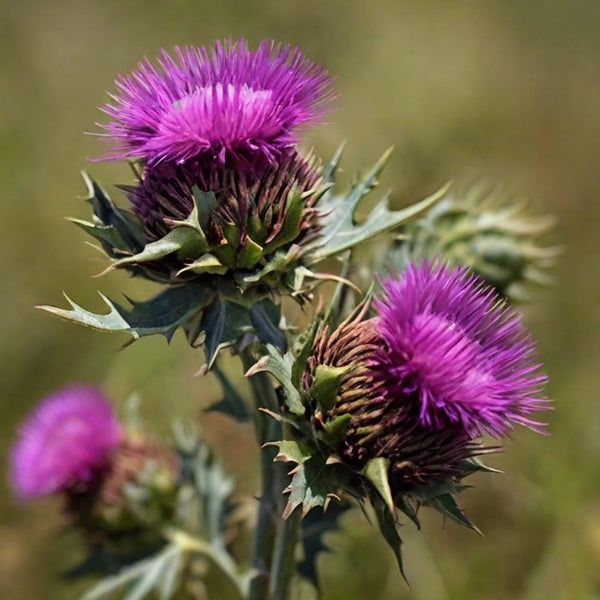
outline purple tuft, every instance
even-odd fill
[[[199,157],[211,164],[253,164],[257,161],[273,162],[284,150],[297,144],[296,127],[315,123],[327,110],[324,106],[332,97],[331,79],[323,69],[304,58],[298,49],[263,41],[256,51],[249,51],[244,40],[217,42],[211,52],[203,47],[175,47],[175,60],[164,49],[158,58],[159,70],[147,58],[128,76],[120,76],[116,81],[117,93],[111,96],[114,102],[100,108],[114,120],[102,126],[113,141],[113,151],[106,158],[115,160],[129,158],[141,159],[152,165],[165,161],[174,161],[180,164]]]
[[[18,499],[29,499],[68,490],[85,490],[94,480],[97,475],[109,466],[111,453],[122,439],[122,430],[109,404],[97,390],[91,386],[78,385],[68,387],[46,398],[35,408],[19,431],[19,438],[11,452],[11,482]]]
[[[390,278],[383,283],[384,294],[373,303],[378,316],[378,329],[385,343],[371,364],[372,371],[385,380],[389,397],[403,397],[416,403],[420,425],[441,429],[451,424],[461,427],[472,437],[487,433],[497,438],[507,435],[515,424],[520,424],[542,433],[543,424],[530,419],[529,415],[534,411],[548,408],[548,401],[539,395],[547,378],[539,373],[534,342],[523,326],[519,314],[479,278],[468,274],[466,267],[449,270],[446,266],[423,263],[418,266],[410,265],[398,279]]]

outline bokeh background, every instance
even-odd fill
[[[396,571],[391,554],[358,512],[345,517],[342,532],[327,538],[335,553],[320,559],[325,599],[497,600],[600,599],[600,415],[597,392],[600,387],[600,260],[600,3],[595,0],[451,2],[317,0],[256,1],[60,0],[0,1],[0,317],[1,413],[0,454],[4,471],[15,427],[39,397],[72,380],[96,382],[119,404],[134,391],[143,398],[143,410],[158,435],[167,435],[171,415],[196,419],[200,407],[217,399],[218,391],[212,379],[191,377],[204,359],[177,335],[169,348],[163,339],[145,339],[120,352],[121,339],[81,329],[32,310],[35,303],[63,304],[62,289],[86,307],[101,309],[97,288],[117,299],[123,290],[135,298],[148,297],[150,286],[116,274],[94,280],[103,263],[80,231],[61,217],[88,217],[79,170],[85,167],[117,198],[112,184],[132,180],[127,166],[86,162],[105,150],[95,137],[82,135],[104,117],[95,107],[105,101],[116,73],[131,70],[140,57],[177,44],[208,44],[217,38],[245,36],[253,46],[265,37],[300,46],[305,54],[337,76],[338,99],[329,124],[312,131],[304,140],[326,158],[346,139],[345,177],[370,165],[390,143],[396,150],[381,186],[393,188],[397,207],[420,199],[451,179],[463,186],[482,176],[501,183],[528,202],[533,213],[554,213],[560,221],[546,243],[564,245],[552,288],[537,290],[525,314],[551,378],[549,393],[555,401],[547,439],[521,430],[503,454],[490,462],[507,473],[473,480],[477,487],[463,494],[462,504],[485,533],[485,538],[428,516],[420,533],[407,523],[403,530],[406,569],[413,589],[409,592]],[[50,502],[17,507],[1,482],[0,545],[0,598],[5,599],[74,599],[81,587],[67,585],[57,577],[80,555],[77,538],[62,533],[58,506]],[[215,417],[201,419],[206,434],[223,453],[243,492],[254,493],[256,469],[248,430]]]

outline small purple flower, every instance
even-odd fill
[[[332,97],[331,80],[323,69],[304,58],[297,48],[276,46],[273,42],[263,41],[256,51],[249,51],[244,40],[217,42],[211,52],[203,47],[175,47],[175,60],[164,49],[158,58],[159,70],[147,58],[128,76],[120,76],[115,83],[119,93],[111,95],[114,102],[100,108],[114,120],[103,126],[114,145],[109,159],[137,158],[147,162],[150,166],[164,161],[181,163],[199,157],[208,164],[254,164],[262,159],[272,163],[284,150],[296,145],[298,141],[295,132],[298,126],[315,123],[327,110],[324,106]]]
[[[19,431],[19,438],[11,452],[11,482],[17,496],[21,499],[28,499],[64,491],[84,491],[95,481],[96,477],[110,467],[110,455],[122,439],[122,430],[109,404],[95,387],[76,385],[65,388],[46,398],[35,408]]]
[[[472,437],[487,433],[497,438],[507,435],[516,423],[540,432],[544,425],[528,418],[532,412],[547,408],[548,401],[539,395],[547,378],[539,373],[534,343],[522,324],[520,316],[477,276],[469,275],[468,269],[423,263],[418,266],[410,265],[399,278],[385,280],[383,295],[373,303],[378,316],[378,329],[384,343],[373,359],[371,366],[377,378],[386,379],[386,397],[404,398],[406,403],[417,403],[419,424],[436,429],[459,425]]]

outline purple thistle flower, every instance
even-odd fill
[[[366,305],[331,332],[325,325],[316,334],[303,378],[303,388],[309,393],[319,364],[344,369],[332,407],[326,415],[315,415],[317,429],[323,420],[350,417],[347,428],[334,453],[354,470],[360,472],[371,459],[382,457],[389,461],[389,480],[394,498],[434,481],[457,481],[464,477],[463,461],[479,455],[497,451],[499,447],[484,447],[477,438],[486,432],[497,438],[507,435],[516,423],[543,433],[543,425],[528,417],[534,411],[548,408],[548,401],[539,395],[547,377],[538,373],[534,343],[522,324],[520,316],[477,276],[470,275],[467,268],[451,268],[425,263],[410,266],[398,277],[384,281],[383,292],[374,301],[375,316],[365,319]]]
[[[297,48],[277,46],[272,42],[263,41],[256,51],[249,51],[244,40],[216,42],[211,52],[203,47],[175,47],[175,60],[164,49],[158,58],[159,70],[147,58],[128,76],[121,76],[115,81],[119,92],[110,96],[115,101],[100,108],[114,120],[102,126],[115,144],[107,159],[138,158],[152,165],[164,161],[182,163],[200,156],[206,163],[245,165],[263,161],[273,162],[283,151],[296,145],[298,141],[295,132],[298,126],[315,123],[327,110],[324,106],[333,96],[330,78],[323,69],[304,58]]]
[[[122,430],[109,404],[94,386],[76,385],[65,388],[41,401],[26,420],[19,432],[19,438],[11,452],[11,482],[17,496],[22,499],[28,499],[64,491],[84,491],[95,482],[98,475],[110,468],[110,455],[122,439]]]
[[[384,294],[373,302],[378,316],[378,329],[384,343],[373,358],[371,366],[376,377],[386,380],[386,397],[402,398],[418,407],[418,420],[421,425],[439,430],[457,424],[472,437],[487,433],[497,438],[507,435],[515,424],[520,424],[542,433],[543,424],[528,418],[532,412],[548,408],[548,401],[539,395],[547,378],[539,373],[534,342],[523,326],[519,314],[478,277],[470,274],[466,268],[449,269],[445,266],[423,263],[418,266],[410,265],[398,279],[389,279],[383,283]]]

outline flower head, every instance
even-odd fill
[[[93,485],[98,475],[109,468],[111,454],[122,438],[122,430],[109,404],[96,389],[90,386],[77,385],[65,388],[41,401],[20,429],[19,438],[12,450],[11,459],[11,481],[17,496],[23,499],[34,498],[63,491],[82,490]]]
[[[370,460],[383,457],[389,464],[389,481],[395,497],[434,481],[459,480],[468,473],[463,468],[465,460],[494,449],[482,447],[478,439],[484,432],[498,438],[507,435],[516,423],[540,431],[543,425],[528,418],[533,411],[547,408],[547,400],[539,396],[546,377],[537,373],[534,344],[516,312],[501,301],[495,292],[463,268],[448,269],[442,265],[423,263],[418,266],[410,265],[399,278],[385,280],[382,294],[374,301],[375,316],[365,319],[365,310],[350,317],[332,332],[325,326],[316,334],[303,381],[305,391],[313,388],[319,364],[342,370],[339,383],[327,415],[316,415],[315,426],[330,431],[337,420],[346,418],[347,427],[335,451],[353,470],[361,472]]]
[[[279,46],[263,40],[256,51],[249,50],[244,40],[236,42],[217,42],[211,52],[203,47],[175,47],[175,59],[163,50],[158,60],[159,70],[147,58],[128,76],[120,76],[116,82],[118,93],[112,95],[113,103],[100,108],[114,120],[103,126],[114,145],[110,159],[137,158],[152,164],[173,161],[181,163],[200,156],[206,163],[227,164],[253,164],[262,159],[271,162],[283,152],[298,142],[295,131],[298,126],[314,123],[327,111],[324,106],[332,97],[331,80],[323,69],[304,58],[297,48]]]
[[[379,378],[385,378],[388,396],[401,397],[418,406],[418,420],[421,425],[438,429],[457,424],[474,437],[485,432],[495,437],[507,436],[514,423],[539,430],[542,425],[528,417],[533,412],[547,407],[547,401],[539,396],[547,377],[537,373],[534,342],[523,326],[519,314],[501,300],[493,289],[485,285],[479,277],[470,274],[466,268],[449,269],[441,265],[423,263],[419,266],[410,265],[399,279],[389,279],[385,282],[383,295],[373,303],[378,315],[378,329],[384,343],[373,360],[373,368]]]

